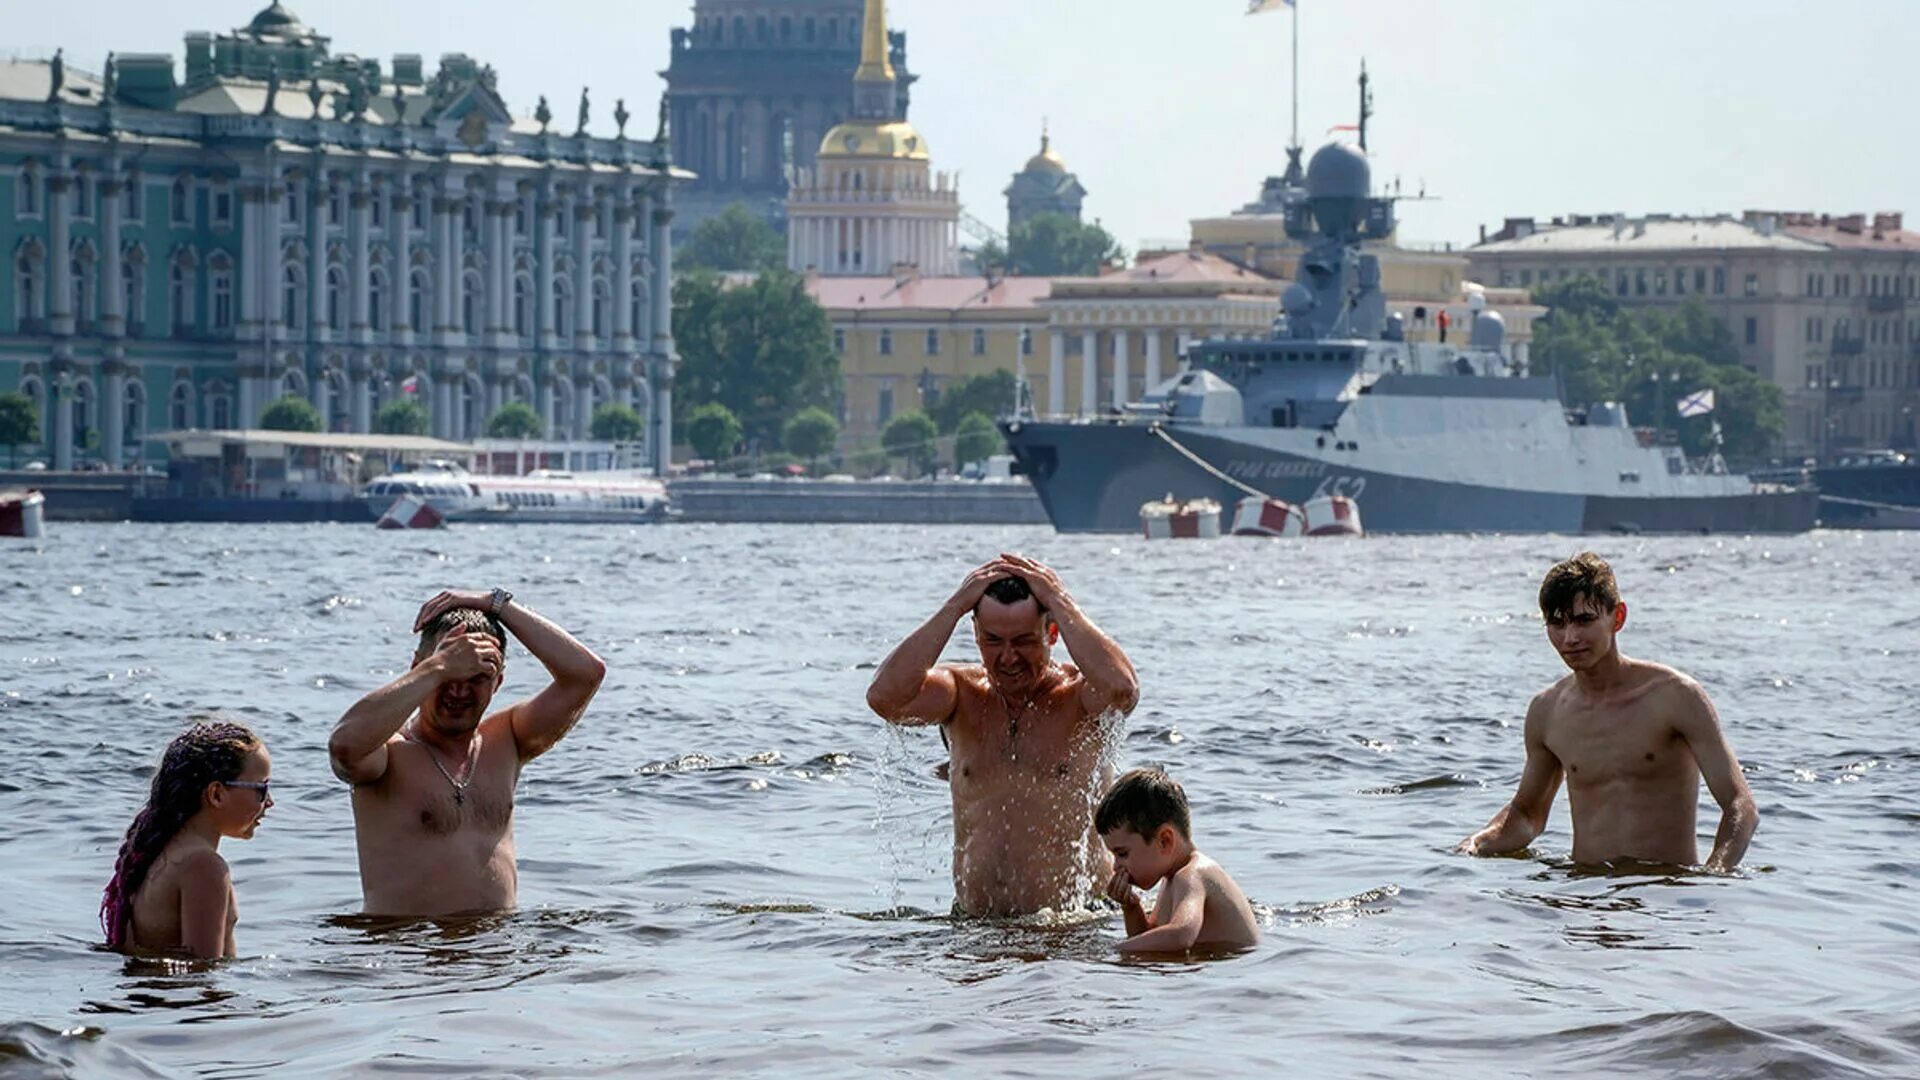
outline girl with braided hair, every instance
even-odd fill
[[[152,780],[149,797],[128,829],[102,900],[100,918],[108,946],[116,951],[184,954],[201,960],[235,956],[234,928],[237,914],[228,866],[217,850],[222,837],[249,839],[273,801],[269,792],[271,762],[264,743],[247,728],[234,722],[196,723],[171,741]]]

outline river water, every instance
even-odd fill
[[[1188,1066],[1230,1075],[1920,1075],[1920,761],[1913,712],[1920,695],[1920,534],[1817,533],[1799,537],[1392,537],[1355,542],[1159,542],[1024,529],[835,527],[473,528],[396,535],[362,527],[62,526],[38,546],[0,546],[0,725],[11,751],[0,779],[0,860],[11,883],[0,922],[0,1075],[903,1075],[967,1068],[1009,1077]],[[1120,764],[1164,763],[1190,792],[1198,844],[1234,874],[1267,922],[1263,946],[1237,959],[1122,963],[1116,914],[1082,914],[1008,924],[950,920],[949,817],[936,733],[888,731],[862,701],[872,666],[980,561],[1016,549],[1055,564],[1090,614],[1131,652],[1145,691],[1120,748]],[[438,588],[498,585],[576,632],[611,664],[607,684],[575,733],[525,773],[517,813],[521,911],[476,923],[380,924],[360,921],[348,792],[329,775],[323,743],[343,709],[406,662],[415,607]],[[1531,856],[1473,861],[1448,852],[1508,797],[1522,758],[1520,719],[1529,695],[1561,672],[1532,605],[1540,574],[1585,543],[1614,559],[1631,612],[1623,649],[1691,671],[1713,694],[1763,813],[1738,877],[1574,873],[1563,800]],[[243,958],[208,972],[133,962],[98,951],[97,896],[160,749],[190,715],[215,709],[255,726],[274,751],[276,806],[252,842],[229,841]],[[503,695],[537,688],[533,660],[514,650]],[[1703,791],[1703,853],[1718,816]]]

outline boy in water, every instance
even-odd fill
[[[1162,770],[1137,768],[1123,775],[1104,796],[1095,813],[1095,826],[1114,859],[1116,870],[1105,892],[1123,907],[1128,937],[1117,946],[1123,954],[1182,952],[1196,948],[1233,949],[1252,947],[1259,941],[1257,920],[1243,893],[1221,866],[1196,849],[1191,839],[1189,806],[1182,787]],[[1134,887],[1149,888],[1162,882],[1153,914],[1147,914]]]

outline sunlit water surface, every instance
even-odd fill
[[[1520,718],[1529,694],[1560,673],[1531,604],[1542,571],[1584,543],[1567,537],[1190,543],[1056,536],[1050,530],[790,527],[481,528],[398,535],[356,527],[60,526],[40,546],[0,546],[0,725],[11,752],[0,780],[0,856],[8,881],[0,939],[0,1074],[892,1075],[966,1068],[1015,1077],[1189,1065],[1222,1074],[1356,1076],[1646,1073],[1793,1076],[1920,1075],[1920,756],[1913,733],[1920,692],[1920,535],[1824,533],[1792,538],[1610,537],[1588,540],[1616,562],[1632,612],[1623,647],[1691,671],[1714,695],[1764,815],[1739,877],[1572,873],[1564,801],[1531,857],[1471,861],[1448,852],[1507,798],[1521,762]],[[1120,746],[1119,764],[1164,763],[1191,794],[1198,842],[1237,878],[1267,920],[1265,944],[1238,959],[1123,964],[1118,915],[1103,911],[1014,924],[951,921],[947,796],[934,732],[888,732],[862,702],[872,666],[980,561],[1009,548],[1048,560],[1137,663],[1145,693]],[[527,771],[519,796],[520,912],[461,925],[361,921],[347,790],[329,776],[323,742],[342,710],[405,663],[415,606],[440,587],[498,585],[574,630],[612,665],[607,685],[574,735]],[[212,971],[178,971],[97,952],[96,899],[159,750],[189,715],[213,709],[253,724],[274,750],[277,805],[252,842],[226,845],[241,905],[241,959]],[[535,663],[515,649],[505,694],[537,687]]]

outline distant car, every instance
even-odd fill
[[[856,478],[850,474],[842,473],[836,473],[825,476],[821,482],[845,483],[856,482]]]
[[[41,472],[47,470],[48,466],[44,461],[37,460],[28,461],[22,468],[25,471]]]

